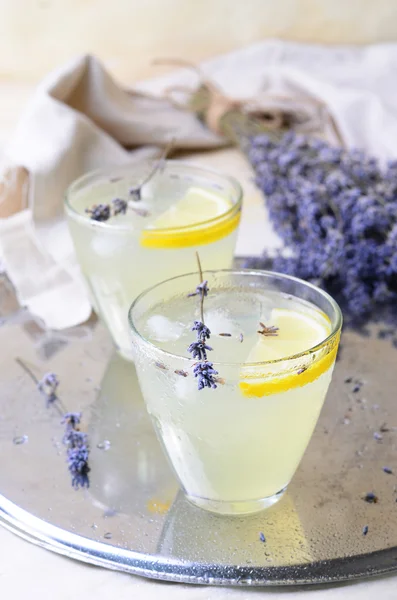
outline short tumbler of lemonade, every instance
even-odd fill
[[[202,299],[200,289],[193,295],[198,282],[198,274],[183,275],[163,282],[142,293],[134,302],[129,313],[137,373],[144,398],[159,438],[188,499],[198,506],[218,513],[239,514],[254,512],[271,505],[281,496],[294,474],[312,435],[330,383],[339,341],[342,318],[337,304],[329,295],[312,285],[292,277],[263,271],[226,271],[203,272],[209,291]],[[211,333],[205,337],[206,357],[188,356],[197,331],[197,323],[203,320]],[[209,368],[207,380],[212,386],[200,388],[201,376],[196,377],[198,364]]]
[[[147,160],[127,167],[94,172],[84,176],[73,183],[66,193],[65,208],[76,252],[94,307],[107,327],[117,347],[125,357],[130,357],[131,349],[127,318],[128,309],[133,299],[145,289],[161,280],[190,271],[194,260],[195,251],[199,250],[204,267],[231,268],[241,210],[242,194],[240,185],[232,178],[195,166],[177,161],[163,161],[152,177],[147,177],[153,172],[156,162]],[[110,206],[110,217],[106,214],[93,210]]]

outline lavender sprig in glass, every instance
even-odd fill
[[[213,363],[207,360],[207,351],[214,350],[206,342],[210,339],[211,331],[205,324],[204,319],[204,298],[209,294],[208,281],[204,281],[203,276],[200,258],[198,253],[196,252],[200,283],[196,288],[195,292],[188,295],[190,297],[200,295],[200,321],[195,321],[191,330],[196,332],[196,341],[191,343],[187,349],[193,358],[197,360],[193,368],[194,375],[197,380],[198,390],[200,391],[206,387],[215,389],[217,386],[217,377],[218,373],[213,367]]]
[[[160,157],[155,163],[149,173],[141,183],[129,190],[129,199],[115,198],[108,204],[103,203],[87,208],[85,212],[90,215],[91,220],[102,222],[109,220],[113,216],[122,215],[126,215],[128,210],[132,211],[140,216],[145,217],[149,216],[149,213],[146,209],[135,206],[141,199],[142,193],[142,189],[154,176],[157,172],[164,164],[165,159],[171,150],[174,144],[173,138],[163,151]]]

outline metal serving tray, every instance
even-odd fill
[[[285,585],[336,582],[397,570],[397,350],[388,339],[379,339],[375,326],[368,337],[345,331],[333,382],[315,434],[288,492],[278,504],[256,515],[236,518],[212,515],[188,504],[179,490],[154,434],[141,397],[133,365],[114,354],[106,330],[95,320],[84,326],[60,333],[48,331],[18,305],[6,276],[0,277],[0,316],[4,316],[0,332],[0,523],[27,540],[80,561],[158,579],[201,584],[250,585]],[[60,377],[60,397],[69,410],[83,411],[83,425],[90,437],[91,488],[77,491],[71,487],[62,441],[63,427],[55,407],[48,407],[28,375],[16,361],[19,356],[38,377],[51,370]],[[363,499],[368,491],[376,494],[378,501],[370,504]],[[363,384],[355,393],[356,380]],[[262,531],[267,542],[259,540]]]

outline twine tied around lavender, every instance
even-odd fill
[[[261,103],[255,98],[236,99],[229,96],[210,78],[204,74],[198,65],[183,59],[171,58],[155,59],[152,64],[169,66],[173,65],[187,68],[194,71],[198,77],[198,85],[195,89],[182,85],[173,85],[166,88],[164,97],[178,108],[192,111],[213,133],[226,136],[231,141],[240,145],[247,135],[268,132],[283,132],[303,125],[306,129],[313,129],[313,118],[323,130],[331,129],[338,143],[343,146],[343,139],[339,128],[326,104],[320,99],[296,93],[290,96],[271,93],[266,91],[261,94]],[[182,96],[186,99],[181,102],[177,98]]]

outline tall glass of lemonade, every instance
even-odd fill
[[[339,342],[342,318],[338,305],[329,295],[312,285],[292,277],[263,271],[205,271],[203,276],[207,283],[198,287],[197,273],[182,276],[160,283],[139,296],[132,305],[129,315],[137,372],[144,399],[160,440],[187,497],[195,505],[218,513],[240,514],[258,511],[270,505],[280,498],[294,474],[310,440],[330,383]],[[200,331],[206,333],[200,342]]]
[[[133,299],[145,289],[163,279],[190,271],[194,259],[195,251],[199,250],[204,267],[228,268],[232,266],[237,230],[241,212],[242,192],[240,185],[232,178],[195,166],[176,161],[163,161],[153,176],[147,179],[156,162],[147,160],[127,167],[97,171],[84,176],[73,183],[66,194],[65,209],[78,260],[88,286],[93,305],[110,332],[116,346],[126,358],[132,356],[127,317],[128,309]]]

